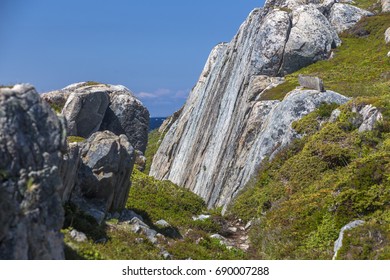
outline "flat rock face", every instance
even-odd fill
[[[135,159],[133,148],[125,135],[118,136],[109,131],[95,132],[83,145],[81,149],[81,165],[78,171],[78,185],[83,196],[91,201],[96,200],[99,204],[102,203],[105,211],[119,211],[123,209],[127,200],[131,184],[130,179],[130,175],[132,171]]]
[[[331,23],[336,29],[338,33],[340,33],[354,26],[357,22],[361,20],[362,17],[370,16],[374,15],[372,13],[354,6],[348,4],[336,3],[332,6],[329,19]]]
[[[65,146],[65,135],[64,126],[60,119],[55,115],[47,104],[42,102],[39,96],[33,87],[28,85],[17,85],[10,89],[0,89],[0,259],[64,259],[61,229],[64,215],[58,190],[63,186],[59,174],[59,169],[61,154]]]
[[[281,147],[289,144],[296,135],[290,124],[312,111],[322,102],[346,103],[347,98],[330,91],[301,90],[290,93],[282,102],[273,100],[261,100],[265,91],[283,82],[282,78],[274,77],[292,72],[319,60],[328,58],[331,48],[341,44],[336,28],[328,21],[330,11],[335,1],[303,1],[269,0],[262,9],[254,9],[231,42],[217,45],[212,51],[200,76],[198,82],[192,91],[177,121],[173,123],[162,142],[154,158],[150,174],[159,179],[168,179],[179,185],[186,187],[203,197],[209,206],[226,206],[237,193],[248,181],[266,156],[271,156]]]
[[[68,135],[73,136],[80,136],[86,138],[90,136],[93,133],[99,130],[101,124],[108,106],[109,104],[109,97],[107,93],[98,89],[90,88],[88,89],[78,90],[72,93],[67,100],[62,112],[67,122],[67,127]]]

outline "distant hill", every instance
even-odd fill
[[[152,117],[150,118],[149,131],[151,131],[160,127],[163,122],[166,118],[167,117]]]

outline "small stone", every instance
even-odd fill
[[[83,242],[87,241],[87,236],[85,234],[74,229],[70,232],[70,236],[77,242]]]
[[[162,251],[161,254],[163,257],[163,258],[167,260],[172,259],[172,255],[170,253],[166,251]]]
[[[195,221],[196,221],[198,220],[203,221],[210,218],[210,215],[203,215],[203,214],[198,216],[194,216],[191,218]]]
[[[298,77],[298,79],[300,86],[305,87],[303,88],[318,90],[318,91],[323,92],[325,91],[322,79],[321,79],[317,77],[309,76],[305,76],[300,74]]]
[[[341,113],[342,112],[338,109],[334,109],[336,110],[333,110],[329,119],[329,122],[333,123],[336,122],[339,117]]]
[[[390,26],[385,32],[385,40],[386,44],[390,43]]]
[[[162,227],[166,228],[171,226],[170,225],[167,221],[163,220],[160,220],[154,223],[156,224],[154,225]]]
[[[239,248],[245,251],[247,251],[249,249],[249,245],[247,244],[242,244],[238,247],[241,247]]]
[[[106,238],[102,238],[97,240],[94,242],[97,244],[104,244],[108,241],[107,240]]]
[[[237,228],[235,227],[229,227],[228,230],[233,233],[236,233],[237,232]]]
[[[247,230],[252,226],[253,220],[250,220],[245,226],[244,230]]]

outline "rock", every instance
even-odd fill
[[[42,101],[35,89],[29,85],[16,85],[11,88],[0,88],[0,259],[64,259],[63,246],[63,237],[60,231],[64,218],[64,214],[58,190],[62,188],[59,170],[61,159],[61,152],[65,150],[65,129],[62,122],[51,109],[47,103]]]
[[[316,61],[327,59],[329,56],[331,49],[339,46],[341,42],[335,30],[331,25],[326,17],[313,6],[307,5],[303,5],[293,10],[292,15],[292,26],[288,40],[285,46],[282,69],[279,73],[291,73]]]
[[[202,214],[198,216],[194,216],[191,218],[195,221],[199,220],[202,221],[203,221],[210,218],[210,215],[204,215]]]
[[[106,91],[109,95],[110,103],[109,107],[104,117],[100,130],[107,130],[112,131],[115,135],[125,134],[132,145],[135,149],[140,151],[143,153],[145,152],[148,139],[149,119],[149,113],[145,106],[126,88],[122,86],[110,86]]]
[[[390,12],[390,0],[381,0],[382,8],[382,12]]]
[[[390,43],[390,26],[385,32],[385,40],[386,44]]]
[[[71,195],[77,182],[78,171],[81,163],[80,156],[80,148],[78,143],[70,143],[67,145],[67,149],[63,156],[62,162],[60,166],[60,175],[62,179],[63,184],[59,191],[63,203],[64,203],[70,200]]]
[[[119,221],[122,222],[130,221],[134,218],[136,218],[142,221],[143,221],[143,218],[139,215],[134,212],[134,211],[126,209],[124,209],[121,213],[120,218],[119,216]]]
[[[248,250],[250,246],[247,244],[240,244],[239,248],[242,250],[247,251]]]
[[[329,119],[329,122],[333,123],[337,121],[341,113],[342,112],[338,109],[334,109],[336,110],[333,110]]]
[[[232,233],[236,233],[238,229],[236,228],[238,227],[229,227],[228,230]]]
[[[99,130],[101,124],[107,108],[109,104],[109,98],[106,92],[93,88],[81,88],[70,94],[64,107],[62,113],[67,121],[67,127],[68,135],[80,136],[86,138],[88,138],[93,133]]]
[[[70,236],[77,242],[83,242],[87,241],[87,236],[85,234],[74,229],[70,232]]]
[[[78,184],[82,194],[87,200],[103,202],[105,211],[121,211],[125,206],[131,185],[130,178],[134,163],[134,150],[127,139],[125,135],[118,136],[109,131],[97,132],[90,136],[83,145],[81,151],[81,157],[82,163],[78,173]]]
[[[93,132],[108,130],[117,135],[125,134],[134,148],[144,153],[146,148],[149,122],[149,112],[138,99],[134,96],[130,90],[123,86],[119,85],[112,85],[93,82],[83,82],[70,85],[65,88],[60,90],[42,94],[42,98],[57,108],[63,108],[62,112],[68,121],[68,127],[69,135],[74,135],[88,138]]]
[[[164,220],[160,220],[156,222],[155,221],[155,225],[161,227],[166,227],[164,228],[170,227],[170,224]]]
[[[156,244],[158,240],[157,239],[156,234],[157,236],[157,232],[154,230],[150,229],[150,227],[138,218],[134,217],[130,222],[130,223],[132,226],[132,231],[136,233],[144,234],[148,239],[151,243]]]
[[[168,252],[164,250],[164,251],[161,252],[162,257],[166,260],[168,260],[172,259],[172,255]]]
[[[175,122],[176,122],[180,115],[184,107],[182,107],[172,115],[166,119],[164,121],[161,126],[160,126],[158,130],[161,135],[165,134]]]
[[[307,89],[313,89],[318,91],[323,92],[325,91],[322,79],[321,79],[317,77],[309,76],[305,76],[300,74],[299,76],[298,74],[298,79],[300,86],[301,86]]]
[[[254,220],[251,220],[245,225],[244,230],[246,231],[250,228],[252,227],[253,221]]]
[[[334,261],[337,257],[338,252],[341,248],[344,234],[345,231],[350,230],[359,226],[365,223],[364,221],[360,220],[356,220],[342,227],[341,231],[340,231],[338,239],[335,241],[334,248],[334,254],[333,259]]]
[[[146,165],[146,158],[141,151],[137,150],[135,152],[135,164],[140,171],[143,171],[145,169]]]
[[[382,114],[381,114],[377,108],[371,105],[365,105],[359,112],[359,113],[362,117],[362,122],[360,126],[359,127],[359,132],[370,131],[374,129],[374,126],[377,122],[382,120],[383,118]]]
[[[332,6],[329,18],[330,22],[334,27],[338,33],[340,33],[352,27],[364,17],[371,16],[373,15],[373,13],[348,4],[336,3]]]

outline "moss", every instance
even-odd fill
[[[83,82],[83,86],[92,86],[99,85],[103,85],[103,84],[98,82],[92,81],[88,81],[84,83]]]
[[[67,139],[68,142],[71,143],[77,143],[85,141],[86,139],[82,137],[78,136],[68,136]]]
[[[59,106],[58,104],[52,103],[51,102],[50,107],[58,114],[62,113],[62,111],[63,107]]]
[[[13,85],[0,85],[0,89],[5,88],[12,89],[13,87]]]

